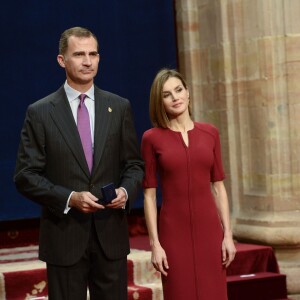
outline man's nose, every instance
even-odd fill
[[[84,64],[89,65],[91,64],[91,59],[89,55],[85,55],[83,61]]]

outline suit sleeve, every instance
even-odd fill
[[[39,204],[47,207],[54,213],[62,216],[69,196],[72,191],[61,186],[55,185],[44,176],[45,172],[45,168],[47,161],[47,156],[45,142],[45,135],[44,124],[39,119],[37,111],[33,106],[29,106],[26,115],[23,127],[21,131],[21,135],[16,164],[14,179],[15,184],[17,189],[21,194]]]
[[[123,168],[121,174],[120,186],[124,187],[128,194],[127,209],[130,210],[132,206],[133,202],[136,197],[142,181],[144,173],[144,164],[141,158],[134,123],[131,107],[129,102],[125,102],[127,103],[126,107],[124,111],[124,115],[122,125],[122,138],[121,145],[122,143],[121,154],[121,160]]]

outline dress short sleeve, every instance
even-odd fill
[[[143,181],[142,186],[143,184],[143,188],[157,188],[158,183],[157,176],[157,161],[155,152],[154,143],[155,140],[150,129],[143,134],[141,145],[141,151],[142,157],[145,163],[145,172]]]
[[[215,146],[213,150],[214,157],[214,161],[211,170],[211,182],[221,181],[225,179],[225,175],[222,162],[221,147],[219,132],[217,128],[215,128],[215,135],[214,133],[215,139]]]

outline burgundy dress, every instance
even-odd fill
[[[222,165],[220,143],[218,130],[208,123],[195,123],[193,129],[188,132],[189,144],[187,148],[180,132],[176,132],[169,129],[153,128],[145,132],[142,139],[142,153],[145,164],[145,176],[143,184],[144,188],[157,188],[159,177],[162,196],[162,202],[159,219],[159,236],[160,242],[166,253],[169,265],[168,276],[162,278],[164,296],[165,300],[227,300],[226,271],[222,265],[221,246],[223,238],[223,233],[220,219],[211,190],[211,182],[224,180],[224,173]]]

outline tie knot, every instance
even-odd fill
[[[79,99],[80,97],[80,105],[82,105],[83,104],[85,99],[87,95],[83,94],[80,94]]]

